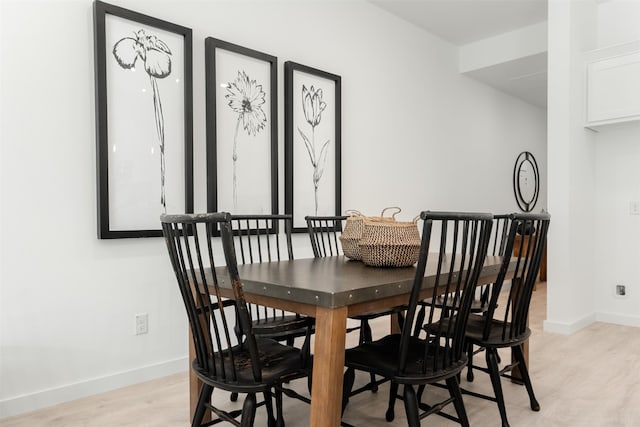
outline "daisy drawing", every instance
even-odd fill
[[[234,208],[237,208],[237,182],[236,177],[238,156],[237,151],[238,137],[241,124],[243,129],[250,136],[254,137],[266,126],[267,118],[262,106],[265,102],[265,93],[262,89],[262,85],[258,84],[256,80],[252,80],[244,71],[238,71],[237,78],[232,82],[223,85],[227,90],[226,98],[231,109],[238,114],[235,130],[233,148],[233,198]]]
[[[113,54],[119,65],[125,69],[135,69],[135,65],[138,60],[143,62],[145,71],[149,76],[153,92],[153,98],[156,126],[160,149],[161,169],[161,205],[166,213],[165,180],[165,149],[164,120],[160,95],[157,80],[167,77],[171,72],[171,52],[168,46],[154,35],[148,35],[144,29],[140,29],[131,37],[125,37],[116,42],[113,48]]]
[[[306,122],[311,126],[311,139],[298,127],[299,134],[300,134],[307,150],[313,169],[312,181],[313,181],[315,201],[315,214],[318,215],[318,191],[320,180],[323,174],[330,141],[329,139],[322,143],[319,151],[317,151],[316,142],[316,128],[321,122],[321,115],[327,105],[323,100],[323,92],[321,88],[315,89],[313,85],[308,89],[303,83],[302,90],[302,106]]]

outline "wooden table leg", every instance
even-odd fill
[[[346,334],[347,307],[329,308],[318,307],[316,311],[316,322],[312,387],[312,397],[310,419],[310,427],[325,427],[340,426],[342,401],[342,392],[344,365],[344,357]]]
[[[398,334],[402,332],[398,318],[399,314],[393,312],[390,316],[390,333],[393,334]],[[402,315],[404,316],[404,311]]]

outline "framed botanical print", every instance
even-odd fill
[[[330,73],[289,61],[285,65],[285,213],[293,215],[293,232],[307,232],[304,216],[340,215],[341,209],[341,77]]]
[[[224,211],[236,214],[263,214],[278,213],[278,152],[277,129],[277,57],[210,37],[205,40],[207,143],[207,208],[209,212]]]
[[[98,217],[98,237],[102,239],[163,236],[159,218],[161,213],[176,213],[193,212],[192,127],[192,30],[187,28],[97,0],[94,4],[96,97]]]

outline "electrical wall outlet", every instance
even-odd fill
[[[615,289],[615,295],[618,297],[623,298],[627,296],[627,293],[626,286],[622,284],[616,284]]]
[[[148,314],[146,313],[142,313],[140,314],[136,314],[135,317],[135,335],[140,335],[149,333],[148,332]]]

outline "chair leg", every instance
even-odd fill
[[[196,427],[201,425],[203,420],[206,408],[204,403],[210,402],[212,393],[213,391],[213,387],[204,383],[201,388],[195,412],[192,421],[192,427]]]
[[[270,390],[268,390],[264,392],[264,394],[265,406],[267,411],[268,423],[268,427],[276,427],[276,418],[275,420],[273,409],[272,394]]]
[[[422,384],[418,387],[417,395],[417,399],[420,404],[422,401],[422,396],[426,387],[426,385]]]
[[[376,379],[375,374],[371,373],[370,374],[370,388],[372,393],[377,393],[378,389],[378,387],[376,383]]]
[[[388,408],[385,417],[388,422],[392,422],[395,417],[395,410],[394,410],[396,398],[398,393],[398,384],[392,381],[391,380],[390,386],[390,390]]]
[[[460,422],[461,426],[465,427],[469,427],[469,422],[463,400],[462,395],[457,377],[451,377],[446,380],[447,385],[451,396],[455,400],[453,402],[458,417]]]
[[[418,408],[418,403],[415,391],[411,385],[405,383],[403,395],[408,427],[419,427],[420,423]]]
[[[521,345],[516,346],[512,347],[512,350],[515,358],[518,363],[519,370],[528,393],[530,400],[530,406],[533,411],[540,411],[540,406],[534,394],[533,388],[524,357]]]
[[[499,372],[499,368],[497,360],[497,350],[493,348],[486,348],[485,352],[486,354],[487,367],[488,367],[491,380],[494,391],[501,418],[503,427],[510,427],[507,419],[503,393],[501,385],[501,378]]]
[[[240,427],[251,427],[254,425],[256,409],[256,398],[255,393],[248,393],[244,401],[242,411],[242,415],[240,425]]]
[[[365,343],[369,343],[373,341],[372,330],[369,323],[367,319],[361,320],[360,339],[360,344]],[[378,390],[378,386],[375,384],[376,380],[375,374],[370,373],[370,388],[373,393],[376,393]]]
[[[238,393],[236,392],[232,392],[230,395],[230,401],[234,402],[238,400]]]
[[[366,319],[362,319],[361,321],[359,339],[359,344],[368,343],[366,342],[371,342],[372,333],[368,322]]]
[[[282,390],[281,390],[277,388],[276,387],[275,394],[277,417],[276,427],[284,427],[285,423],[284,421],[283,410],[283,395]]]
[[[355,379],[355,370],[352,368],[347,368],[344,375],[343,384],[342,408],[343,415],[349,401],[349,397],[351,393]]]
[[[473,369],[473,345],[471,342],[467,342],[467,355],[468,359],[467,366],[467,375],[466,377],[468,382],[473,382],[474,378]]]

